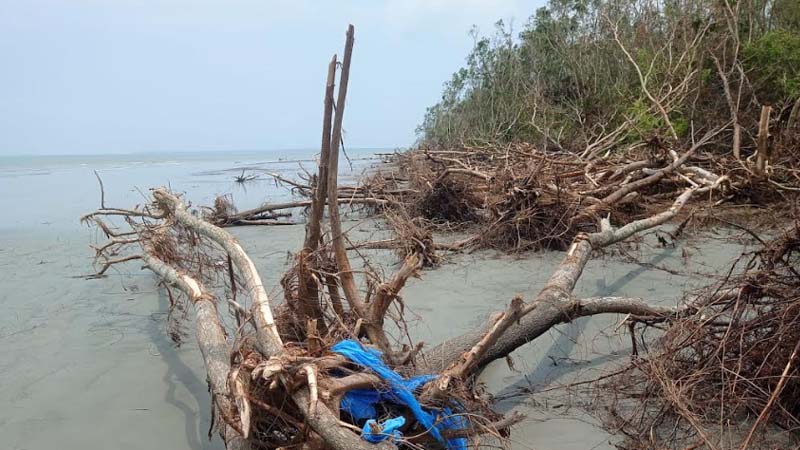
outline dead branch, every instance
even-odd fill
[[[492,361],[504,357],[520,346],[536,338],[558,323],[573,320],[576,304],[572,299],[571,293],[593,251],[598,250],[628,238],[635,234],[662,224],[674,218],[696,190],[688,189],[680,196],[668,210],[647,218],[632,222],[618,229],[612,228],[608,220],[604,220],[601,231],[589,234],[582,234],[576,237],[563,260],[534,300],[521,308],[521,317],[514,326],[509,326],[490,347],[481,348],[480,353],[471,357],[476,371]],[[491,332],[496,321],[486,321],[493,325],[487,330],[471,331],[440,344],[424,354],[423,363],[426,371],[441,373],[458,359],[469,353],[473,349]],[[634,313],[633,307],[629,313]]]
[[[239,224],[243,221],[256,219],[262,216],[266,213],[283,210],[299,208],[306,208],[312,206],[312,200],[301,200],[290,202],[266,205],[243,211],[231,216],[227,217],[223,224]],[[338,198],[336,203],[347,205],[359,205],[382,206],[386,206],[390,204],[390,200],[375,198],[366,198],[356,197],[354,198]]]
[[[378,287],[373,300],[369,307],[371,321],[377,326],[383,327],[385,316],[393,300],[395,300],[408,279],[416,273],[421,267],[422,263],[421,259],[415,253],[407,257],[402,266],[388,281],[383,283]]]
[[[220,324],[214,297],[203,290],[202,286],[195,280],[187,275],[183,275],[153,255],[152,249],[146,249],[142,256],[145,265],[167,283],[180,290],[188,296],[195,308],[196,314],[196,337],[206,367],[212,399],[221,415],[234,416],[234,408],[230,400],[231,395],[227,387],[228,375],[230,371],[230,354],[231,350],[228,344],[224,327]],[[243,449],[247,448],[242,435],[242,429],[226,424],[223,436],[227,449]]]
[[[259,343],[264,353],[267,357],[279,354],[283,348],[283,344],[274,320],[268,297],[262,281],[252,261],[235,238],[222,229],[208,223],[188,212],[182,202],[176,197],[163,188],[153,190],[153,197],[165,215],[173,217],[178,223],[203,235],[212,240],[225,250],[243,277],[243,289],[248,292],[253,301],[252,317],[256,324],[256,329]]]
[[[762,106],[758,129],[756,159],[756,173],[762,177],[766,177],[767,173],[767,165],[770,159],[770,150],[771,150],[768,139],[769,139],[769,123],[771,110],[771,106],[767,105]]]
[[[104,277],[105,272],[113,266],[117,264],[129,261],[141,259],[143,255],[130,255],[122,257],[116,258],[109,258],[102,254],[98,257],[103,260],[101,268],[93,274],[84,277],[88,279],[100,278]]]
[[[591,206],[585,209],[584,214],[589,215],[599,213],[603,205],[612,205],[631,193],[656,183],[672,173],[681,166],[701,148],[707,144],[725,128],[721,127],[708,132],[682,155],[664,168],[657,170],[650,175],[641,179],[624,185],[612,193],[602,199],[600,204]]]

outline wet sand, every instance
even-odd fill
[[[108,278],[89,281],[73,277],[90,270],[90,232],[72,234],[19,234],[0,238],[0,299],[6,312],[0,320],[0,380],[0,432],[5,448],[46,449],[142,448],[203,449],[222,448],[218,438],[207,441],[209,402],[202,362],[192,335],[177,349],[164,334],[167,300],[154,285],[154,278],[133,263],[113,272]],[[620,317],[605,316],[580,320],[551,332],[513,354],[516,371],[510,370],[504,361],[492,364],[481,377],[491,392],[505,399],[498,404],[499,411],[522,410],[530,417],[513,432],[514,448],[559,449],[611,448],[608,436],[577,406],[560,401],[558,391],[542,395],[520,395],[521,390],[536,390],[590,376],[625,357],[629,338],[612,331]],[[421,280],[412,280],[402,295],[411,313],[413,337],[432,344],[478,325],[488,312],[503,308],[514,294],[534,295],[560,259],[559,253],[534,254],[521,259],[488,252],[452,256],[440,269],[424,272]],[[607,259],[590,262],[576,292],[580,295],[629,295],[673,304],[687,287],[704,281],[699,278],[687,278]],[[241,228],[234,230],[254,258],[274,298],[281,298],[278,280],[286,267],[288,251],[295,251],[302,238],[302,226]],[[691,250],[694,255],[689,269],[710,272],[723,267],[740,249],[733,244],[710,240]],[[679,248],[649,250],[642,261],[679,268],[685,265]],[[354,228],[371,232],[376,225],[366,222]],[[379,260],[394,260],[385,254]]]

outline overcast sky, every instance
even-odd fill
[[[341,54],[347,23],[356,25],[356,40],[345,123],[347,145],[354,147],[394,147],[411,145],[425,108],[438,100],[443,84],[462,63],[473,43],[468,32],[473,23],[488,34],[499,18],[521,26],[543,0],[363,0],[359,1],[255,0],[0,0],[0,155],[33,154],[117,153],[166,150],[171,151],[301,148],[318,147],[326,65],[334,51]]]

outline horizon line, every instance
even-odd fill
[[[136,155],[149,155],[163,153],[167,154],[182,153],[246,153],[268,152],[283,151],[304,151],[313,150],[320,151],[315,147],[289,147],[283,148],[277,147],[275,148],[253,149],[201,149],[197,150],[185,149],[163,150],[144,150],[113,152],[85,153],[11,153],[7,154],[0,152],[0,158],[17,157],[62,157],[85,156],[113,156]],[[410,146],[360,146],[345,148],[344,151],[359,150],[401,150],[410,148]]]

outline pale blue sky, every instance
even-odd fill
[[[248,149],[305,148],[318,146],[326,65],[333,52],[341,53],[347,23],[356,25],[356,41],[345,123],[347,144],[352,147],[394,147],[411,145],[415,138],[414,129],[423,117],[424,109],[438,100],[442,85],[462,63],[473,43],[468,32],[473,23],[488,34],[498,18],[522,25],[543,0],[362,0],[358,1],[210,0],[0,0],[0,154],[55,154]]]

